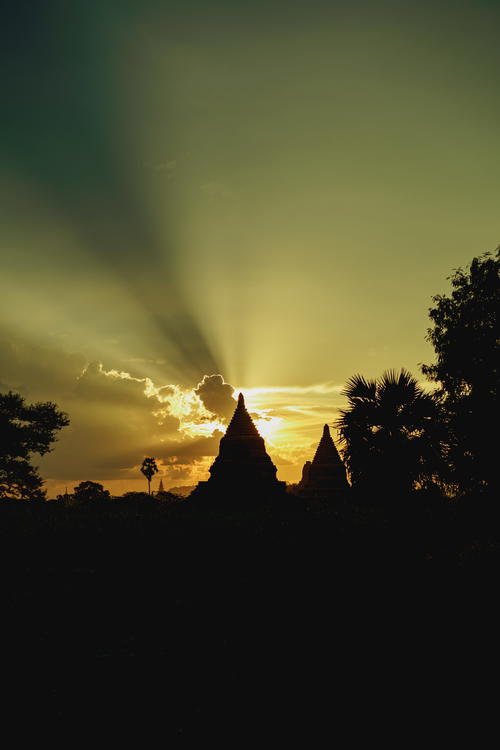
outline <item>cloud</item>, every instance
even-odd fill
[[[204,476],[219,449],[220,440],[236,407],[235,388],[214,370],[191,387],[177,383],[163,383],[146,376],[144,367],[137,376],[132,368],[147,364],[139,359],[130,358],[128,366],[122,359],[121,369],[109,367],[99,361],[88,362],[82,354],[65,351],[54,340],[42,342],[20,337],[16,339],[0,331],[3,358],[1,377],[3,390],[12,389],[22,393],[29,401],[51,400],[70,415],[70,426],[62,430],[52,453],[36,460],[43,477],[55,481],[94,479],[98,481],[140,479],[140,464],[146,455],[155,456],[170,481],[187,480],[193,483]],[[322,422],[333,420],[340,389],[334,382],[306,387],[275,387],[244,390],[248,405],[277,465],[302,464],[304,453],[311,454],[310,441],[320,437]]]
[[[107,406],[119,405],[128,408],[132,407],[150,410],[153,408],[151,398],[154,394],[154,387],[152,381],[148,378],[136,378],[126,372],[114,370],[106,371],[101,363],[95,361],[88,364],[78,379],[73,391],[73,397],[86,403],[105,402]]]
[[[183,463],[187,464],[195,462],[205,457],[214,457],[218,454],[220,441],[224,433],[221,431],[215,430],[212,435],[205,437],[184,439],[180,441],[164,441],[157,451],[158,456],[162,461]]]
[[[236,402],[234,398],[234,388],[229,384],[224,382],[223,376],[219,374],[204,375],[202,382],[201,380],[194,392],[200,398],[207,410],[220,417],[226,420],[230,419],[236,407]]]
[[[162,477],[170,481],[176,482],[182,480],[190,479],[194,477],[193,467],[184,465],[170,465],[165,467],[163,472]]]
[[[287,466],[292,465],[292,461],[289,460],[283,456],[270,451],[270,455],[273,462],[276,466]]]
[[[321,395],[340,394],[344,386],[329,380],[328,382],[315,384],[307,386],[281,386],[245,388],[244,391],[245,396],[264,396],[270,394],[274,395],[283,394],[288,397],[291,395],[301,395],[316,394]]]
[[[54,451],[41,461],[42,474],[48,478],[83,479],[87,478],[104,479],[121,478],[135,466],[141,462],[145,455],[153,455],[162,439],[179,436],[180,419],[171,415],[165,415],[160,423],[154,412],[159,403],[157,397],[148,390],[151,386],[147,379],[137,379],[127,373],[105,370],[101,363],[91,363],[82,373],[65,405],[70,417],[70,426],[63,431]]]
[[[217,454],[223,426],[214,417],[214,411],[208,410],[195,389],[186,389],[176,384],[158,386],[148,377],[139,378],[127,372],[105,368],[102,363],[95,361],[88,364],[75,380],[65,404],[71,419],[70,427],[64,430],[55,451],[42,459],[41,468],[44,476],[51,479],[126,479],[135,477],[144,456],[150,455],[170,466],[194,467],[198,463]],[[224,383],[222,376],[206,376],[199,385],[212,405],[223,410],[228,397],[235,403],[231,397],[232,387]],[[180,468],[175,476],[179,478]]]

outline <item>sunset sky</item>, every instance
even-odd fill
[[[69,413],[72,425],[64,430],[53,453],[38,462],[50,496],[84,479],[98,480],[114,492],[145,487],[138,468],[146,454],[157,457],[166,488],[204,479],[241,389],[283,480],[296,481],[320,438],[323,423],[334,423],[345,379],[357,372],[373,378],[386,369],[406,367],[419,377],[419,363],[432,361],[432,351],[425,339],[431,295],[446,291],[451,270],[499,244],[500,166],[500,2],[492,0],[425,2],[299,2],[196,0],[45,0],[36,3],[14,2],[2,13],[4,86],[0,146],[1,347],[0,390],[17,390],[29,400],[52,400]]]

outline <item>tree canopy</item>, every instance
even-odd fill
[[[58,410],[56,404],[49,402],[27,404],[21,395],[10,392],[6,394],[0,394],[0,497],[8,497],[26,499],[43,499],[45,494],[42,488],[43,480],[30,462],[32,454],[44,455],[50,451],[55,440],[58,431],[70,423],[66,414]]]
[[[87,480],[79,483],[74,489],[74,498],[77,503],[81,503],[96,502],[110,499],[110,495],[109,491],[104,489],[103,485],[99,483]]]
[[[478,394],[485,398],[496,397],[498,390],[498,374],[500,343],[498,323],[498,313],[500,305],[500,248],[494,258],[488,253],[473,259],[468,269],[458,268],[451,277],[452,295],[437,295],[433,297],[434,306],[428,311],[434,327],[429,328],[427,337],[435,349],[436,361],[433,365],[422,365],[422,371],[431,379],[441,384],[441,393],[449,400],[457,400],[465,396]]]
[[[488,253],[473,259],[468,268],[456,270],[450,279],[452,288],[451,295],[436,295],[429,313],[433,326],[428,329],[428,339],[435,349],[436,360],[433,364],[421,366],[423,373],[438,384],[436,394],[443,407],[447,427],[448,461],[455,482],[461,489],[492,488],[498,485],[498,472],[496,467],[495,442],[489,435],[488,419],[494,418],[497,409],[498,399],[500,337],[498,318],[500,303],[500,248],[494,255]]]

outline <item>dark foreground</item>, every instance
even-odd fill
[[[69,742],[90,731],[96,741],[126,735],[142,747],[151,732],[164,741],[184,737],[200,743],[227,735],[238,748],[246,737],[259,742],[295,739],[308,747],[314,736],[337,737],[346,729],[353,743],[362,736],[397,738],[402,725],[415,739],[432,718],[467,722],[458,706],[485,686],[484,669],[496,670],[500,544],[498,515],[491,500],[469,500],[455,506],[417,494],[389,510],[351,496],[332,505],[288,499],[273,507],[238,512],[197,508],[187,501],[175,504],[118,500],[71,509],[55,503],[37,504],[5,501],[0,504],[2,583],[2,650],[3,720],[14,722],[19,740],[29,730],[41,735],[62,733]]]

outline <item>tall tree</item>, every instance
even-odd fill
[[[500,305],[500,249],[493,255],[488,253],[473,259],[468,268],[456,270],[451,277],[451,295],[438,295],[432,298],[434,304],[428,313],[434,325],[428,329],[428,338],[436,352],[436,363],[422,366],[423,373],[438,384],[437,395],[445,413],[448,430],[448,460],[456,486],[464,491],[472,489],[498,489],[498,473],[495,441],[489,434],[489,421],[495,419],[498,407],[500,335],[498,316]]]
[[[59,410],[55,404],[50,402],[27,404],[21,395],[10,392],[6,394],[0,394],[0,498],[43,499],[46,494],[42,488],[43,482],[37,470],[30,462],[32,454],[44,455],[50,451],[58,431],[69,424],[68,416]]]
[[[158,472],[158,468],[156,464],[155,458],[151,457],[146,457],[143,462],[141,467],[141,471],[146,477],[148,481],[148,493],[150,496],[151,492],[150,486],[152,477]]]
[[[348,409],[341,410],[337,423],[343,448],[343,454],[353,486],[366,486],[378,493],[385,491],[389,494],[408,491],[416,484],[423,485],[431,481],[439,462],[439,440],[436,430],[438,413],[436,403],[432,395],[424,391],[410,373],[404,369],[398,374],[394,371],[386,371],[378,380],[368,380],[358,374],[350,378],[343,392],[348,400]]]

